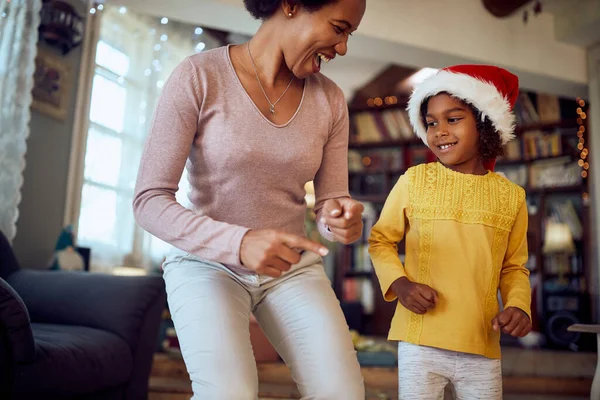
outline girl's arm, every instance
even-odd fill
[[[401,241],[404,237],[406,226],[406,222],[405,211],[409,203],[408,178],[406,175],[402,175],[390,193],[386,201],[379,219],[377,223],[373,226],[369,240],[369,252],[377,275],[379,280],[382,292],[386,301],[393,301],[397,298],[395,293],[391,289],[392,283],[402,277],[406,277],[406,273],[398,254],[398,248],[397,243]]]
[[[526,313],[531,319],[531,290],[529,278],[529,270],[525,267],[528,257],[527,237],[528,223],[528,217],[527,204],[524,199],[521,206],[512,229],[509,235],[508,245],[501,272],[499,283],[501,295],[503,300],[504,308],[515,307],[520,309]]]

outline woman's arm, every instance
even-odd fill
[[[315,212],[317,216],[317,227],[322,236],[329,241],[338,241],[346,244],[351,243],[359,239],[362,233],[362,220],[361,215],[363,208],[361,204],[350,198],[348,190],[348,155],[349,125],[348,108],[342,91],[337,86],[333,86],[333,93],[331,103],[332,123],[327,142],[323,149],[323,157],[320,168],[315,177],[315,191],[316,197]]]
[[[332,95],[331,109],[332,117],[332,124],[328,139],[323,149],[323,153],[321,165],[315,177],[314,182],[316,200],[314,210],[318,217],[326,200],[338,198],[349,198],[348,185],[348,155],[349,125],[348,110],[344,95],[340,88],[334,85],[335,95]]]
[[[247,232],[247,228],[213,220],[185,208],[176,201],[175,194],[197,130],[202,97],[196,72],[190,60],[186,59],[174,70],[165,84],[156,107],[152,123],[142,156],[135,189],[133,208],[136,221],[144,229],[159,238],[182,250],[204,258],[230,265],[241,265],[239,252],[242,239]]]

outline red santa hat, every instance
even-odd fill
[[[505,144],[514,138],[515,117],[512,111],[519,94],[519,84],[517,76],[504,69],[498,67],[485,65],[457,65],[442,69],[416,86],[410,98],[407,108],[410,122],[417,135],[427,144],[427,130],[420,115],[422,103],[427,99],[440,93],[445,92],[477,108],[482,114],[482,118],[488,117],[501,138],[502,144]],[[492,171],[496,160],[486,160],[486,167]]]

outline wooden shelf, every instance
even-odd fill
[[[557,278],[561,276],[565,278],[580,278],[585,276],[586,275],[582,272],[577,273],[569,272],[562,273],[562,274],[554,272],[545,272],[545,276],[548,278]]]
[[[555,187],[543,188],[535,188],[529,187],[525,188],[527,193],[536,194],[544,194],[544,195],[556,193],[582,193],[585,189],[584,183],[580,185],[572,186]]]
[[[385,201],[387,197],[386,195],[374,194],[376,195],[356,195],[352,196],[353,199],[362,202],[383,203],[385,203]]]
[[[408,170],[404,169],[394,169],[388,170],[382,169],[378,169],[376,170],[354,171],[350,171],[348,176],[367,176],[377,174],[386,174],[390,175],[403,174]]]
[[[344,274],[346,278],[371,278],[373,275],[373,271],[348,271]]]
[[[385,104],[378,106],[369,107],[368,105],[360,106],[349,106],[349,113],[353,114],[361,112],[373,112],[398,109],[405,110],[409,99],[409,97],[405,95],[396,95],[397,99],[397,103],[389,105]]]
[[[514,165],[531,164],[536,162],[541,161],[556,159],[568,157],[572,159],[572,160],[576,158],[576,155],[572,154],[565,154],[561,155],[557,155],[541,157],[534,158],[528,159],[518,159],[514,160],[504,159],[499,159],[495,164],[499,166],[506,165]]]
[[[366,142],[359,143],[353,142],[349,142],[349,149],[366,149],[389,148],[395,148],[407,146],[424,145],[424,144],[420,138],[416,137],[412,139],[398,140],[388,141]]]
[[[516,126],[515,131],[515,135],[520,135],[524,133],[529,131],[542,130],[550,130],[558,128],[576,128],[579,126],[576,119],[568,119],[555,122],[538,122],[529,124],[525,124]]]

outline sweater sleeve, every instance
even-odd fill
[[[243,227],[217,221],[205,215],[201,215],[180,205],[175,197],[180,179],[201,119],[200,114],[202,95],[195,69],[190,60],[186,59],[176,67],[165,84],[157,104],[150,130],[143,152],[137,178],[133,202],[133,209],[136,221],[145,230],[173,246],[202,258],[230,265],[240,265],[239,252],[242,239],[249,229]]]
[[[314,210],[317,216],[325,201],[332,198],[349,197],[348,186],[348,157],[349,123],[348,110],[344,95],[340,88],[335,86],[336,93],[332,102],[332,117],[333,121],[330,134],[326,143],[324,146],[322,159],[320,167],[316,174],[314,181],[316,200]]]
[[[530,308],[531,300],[531,290],[529,278],[529,270],[525,267],[528,257],[527,237],[528,221],[527,202],[523,201],[512,229],[509,235],[508,245],[502,267],[499,285],[504,307],[516,307],[524,311],[531,319],[531,312]]]
[[[379,219],[372,229],[369,241],[369,251],[385,300],[390,302],[396,300],[396,296],[390,289],[393,282],[402,277],[407,276],[404,268],[398,254],[398,243],[405,237],[406,223],[405,211],[409,205],[408,182],[408,176],[402,175],[390,193],[384,205]]]

